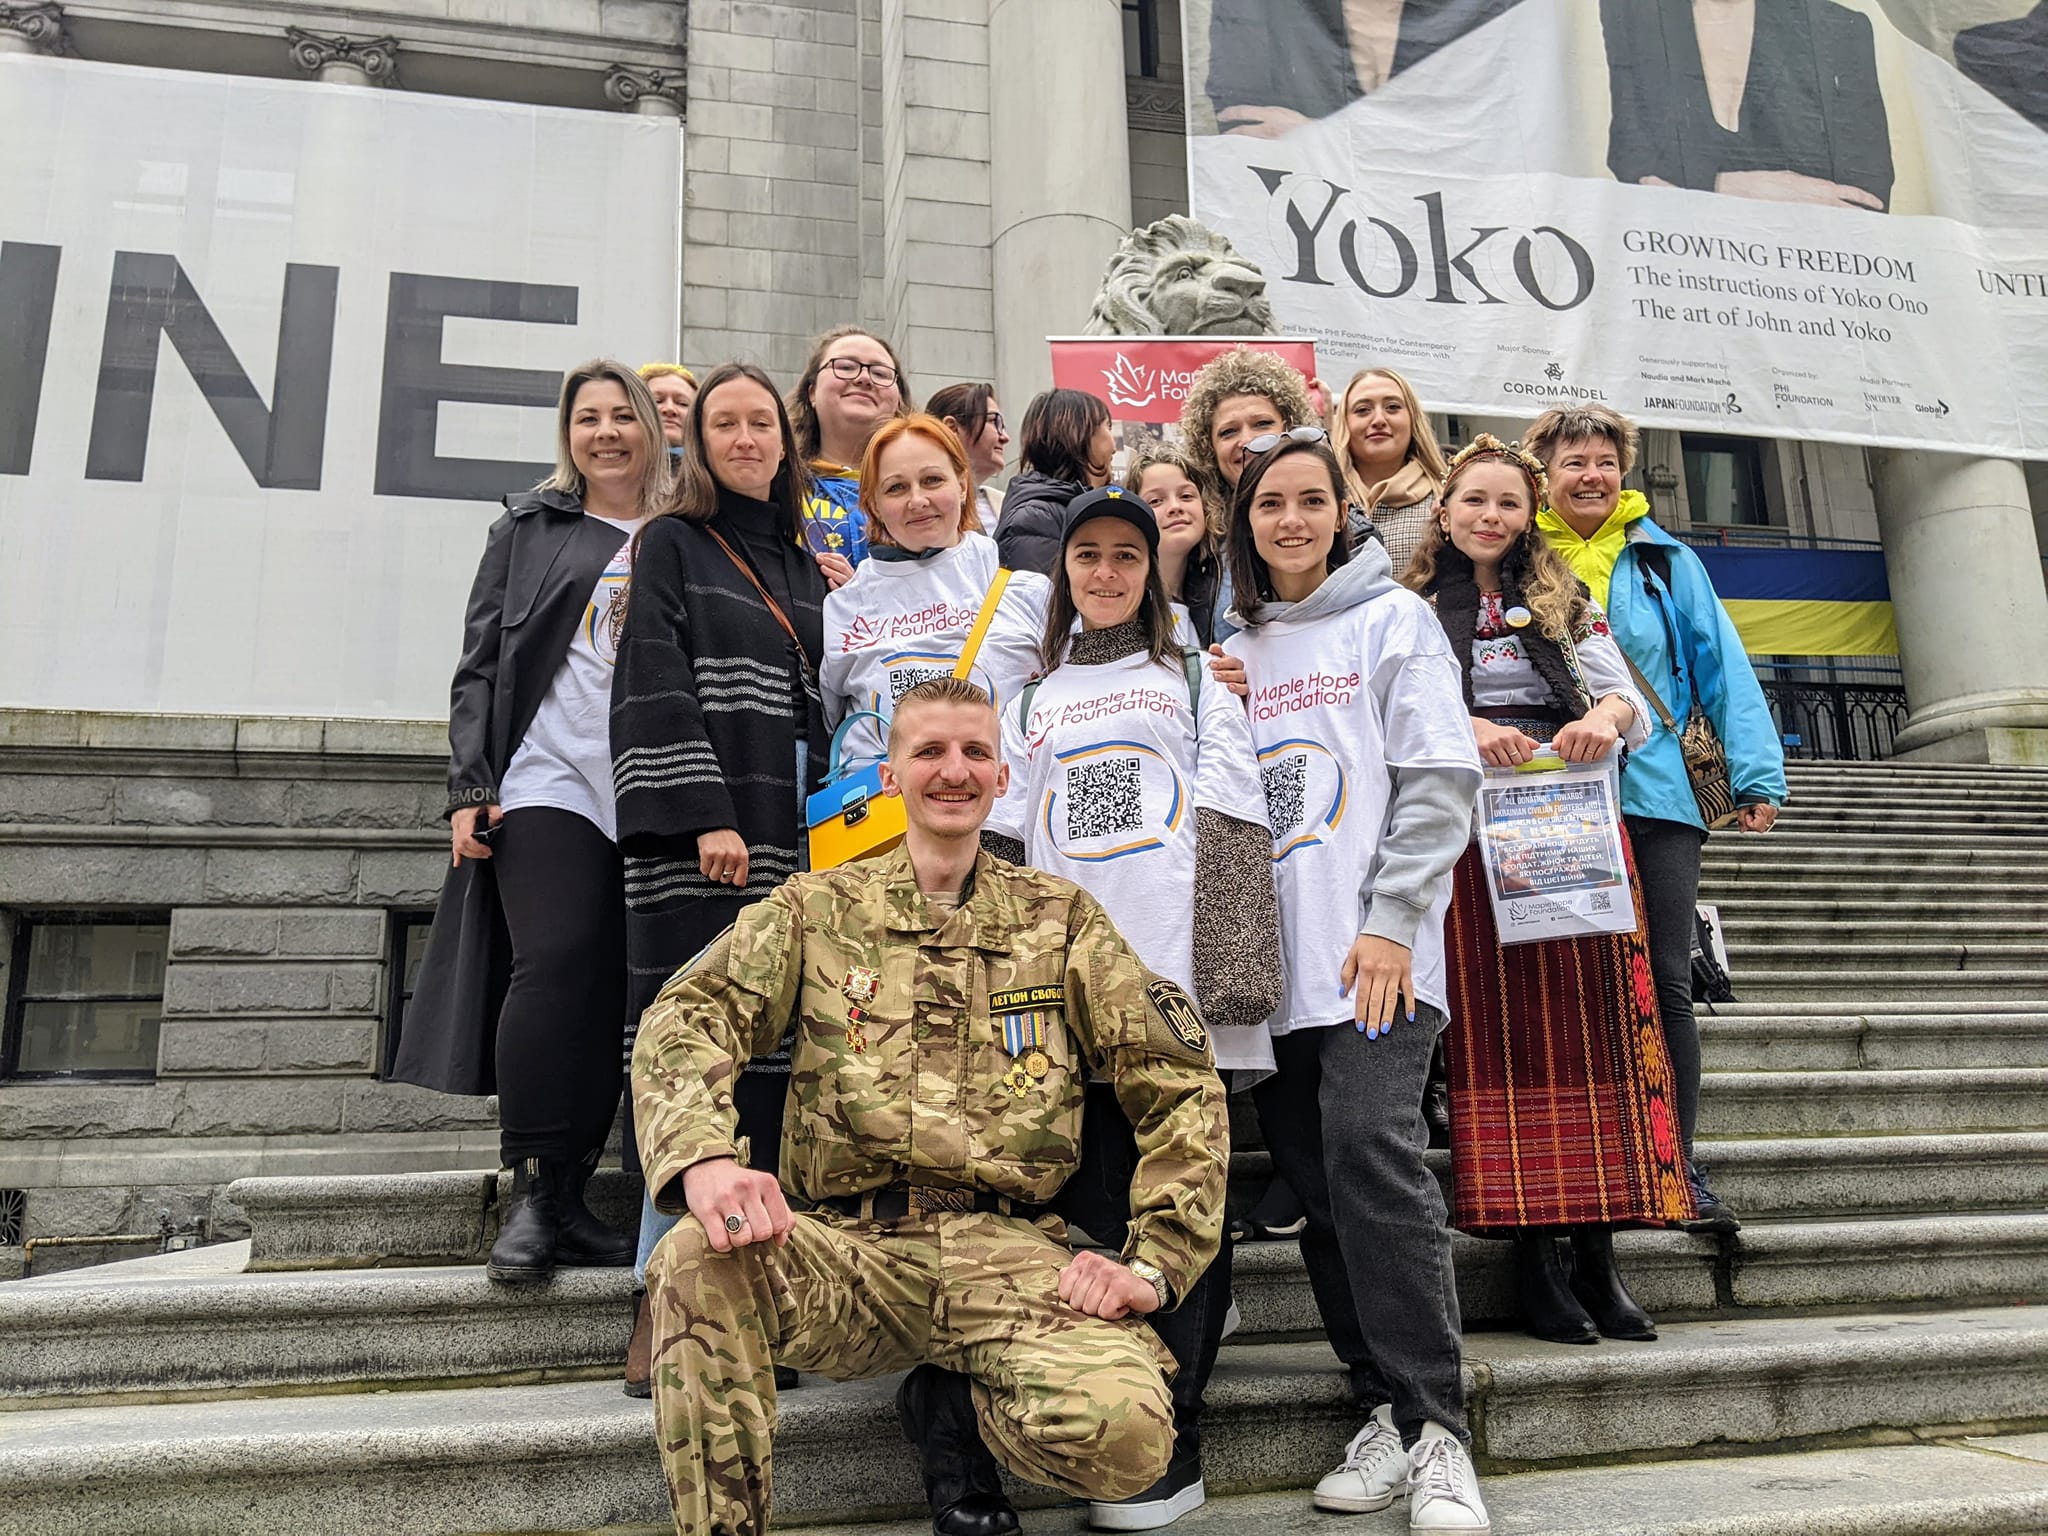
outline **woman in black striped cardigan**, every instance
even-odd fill
[[[802,506],[809,478],[779,397],[765,374],[750,365],[726,364],[705,379],[688,425],[676,498],[640,534],[612,694],[611,732],[619,843],[624,859],[631,1019],[635,1022],[674,972],[801,865],[802,801],[822,771],[826,741],[816,677],[822,650],[822,605],[829,581],[852,574],[842,556],[814,554],[806,545]],[[786,1051],[751,1061],[735,1091],[740,1134],[751,1139],[751,1166],[775,1171],[789,1068]],[[645,1299],[626,1373],[629,1393],[645,1384]],[[655,1215],[644,1205],[637,1275],[669,1221]]]

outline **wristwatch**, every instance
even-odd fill
[[[1153,1287],[1158,1299],[1158,1308],[1163,1311],[1171,1307],[1172,1295],[1170,1286],[1163,1272],[1156,1266],[1144,1260],[1134,1258],[1125,1261],[1126,1267]]]

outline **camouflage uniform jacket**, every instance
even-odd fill
[[[1200,1019],[1184,991],[1147,970],[1094,898],[1068,880],[979,855],[960,907],[943,916],[927,905],[903,851],[789,879],[669,981],[644,1018],[632,1062],[635,1109],[642,1158],[660,1209],[684,1209],[680,1174],[703,1159],[738,1155],[732,1091],[741,1063],[775,1046],[794,1024],[792,1092],[784,1123],[781,1181],[801,1202],[906,1184],[983,1190],[1034,1204],[1047,1202],[1078,1166],[1084,1092],[1091,1068],[1113,1084],[1139,1144],[1125,1256],[1157,1264],[1179,1299],[1214,1255],[1220,1235],[1229,1149],[1225,1097]]]

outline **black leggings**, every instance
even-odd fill
[[[1625,820],[1633,849],[1642,892],[1647,944],[1668,1054],[1672,1065],[1682,1145],[1690,1158],[1697,1120],[1702,1065],[1700,1039],[1693,1009],[1690,958],[1705,832],[1686,823],[1629,815]]]
[[[508,1164],[530,1157],[575,1161],[604,1146],[620,1099],[627,985],[622,867],[616,847],[592,822],[574,812],[539,807],[507,811],[491,860],[514,954],[510,982],[499,1020],[496,1048],[502,1159]]]

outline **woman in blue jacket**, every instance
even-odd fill
[[[1539,528],[1606,611],[1614,638],[1674,721],[1684,722],[1696,696],[1725,747],[1741,831],[1767,833],[1786,798],[1782,743],[1742,643],[1696,554],[1651,521],[1645,496],[1621,488],[1639,446],[1634,424],[1602,405],[1550,409],[1526,433],[1523,444],[1546,465],[1551,503],[1539,516]],[[1732,1232],[1740,1227],[1733,1211],[1714,1196],[1692,1158],[1700,1082],[1700,1043],[1692,1008],[1690,954],[1705,828],[1675,733],[1658,723],[1645,746],[1631,754],[1622,777],[1622,804],[1641,878],[1648,946],[1675,1083],[1680,1128],[1699,1216],[1691,1229]]]

